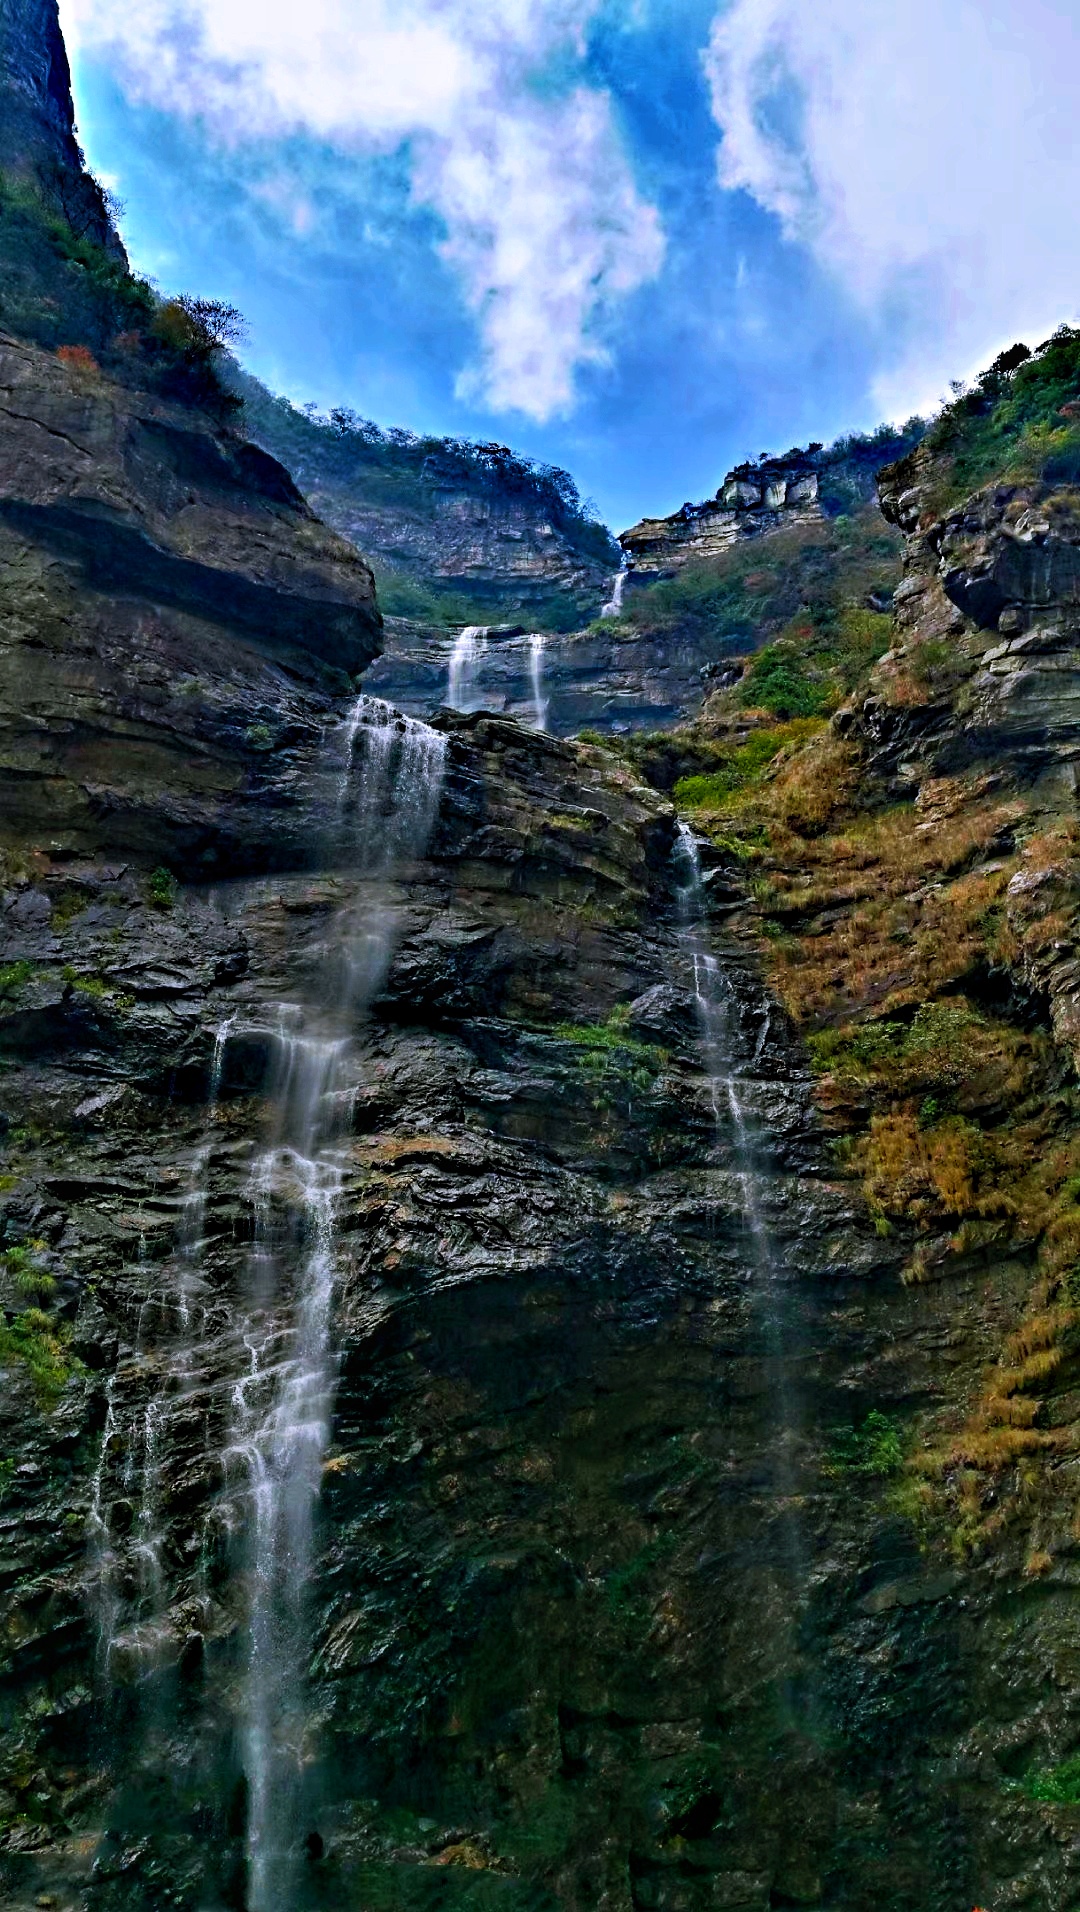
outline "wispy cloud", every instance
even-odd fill
[[[1080,283],[1073,234],[1080,181],[1080,146],[1074,133],[1080,99],[1076,0],[906,0],[903,6],[868,5],[865,0],[736,0],[716,18],[705,63],[715,119],[723,135],[718,161],[721,186],[745,190],[779,218],[788,236],[808,245],[882,328],[879,401],[892,412],[934,398],[956,370],[966,371],[1015,336],[1040,335],[1080,308]]]
[[[457,274],[479,330],[479,359],[462,372],[461,390],[499,410],[518,410],[540,421],[571,408],[577,370],[605,359],[604,327],[614,305],[659,271],[665,245],[658,215],[637,191],[607,93],[573,74],[599,0],[305,0],[176,0],[64,0],[65,27],[82,52],[106,58],[128,98],[199,122],[221,147],[263,148],[280,198],[282,166],[274,144],[305,134],[346,154],[410,149],[413,198],[436,212],[445,225],[444,257]],[[300,214],[287,213],[295,232],[311,222],[311,207],[302,193]]]

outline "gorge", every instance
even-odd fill
[[[478,545],[492,622],[382,614],[358,506],[328,462],[307,500],[302,469],[248,438],[227,364],[179,307],[142,292],[79,155],[53,0],[12,0],[4,13],[0,294],[0,1895],[17,1912],[769,1912],[1064,1912],[1080,1897],[1080,1153],[1077,761],[1080,757],[1080,334],[1005,356],[929,424],[737,469],[712,501],[623,535],[626,556],[580,554],[565,526],[508,584]],[[435,566],[440,486],[428,470],[410,578],[468,581],[459,510]],[[296,420],[297,442],[333,462],[315,423]],[[407,537],[384,497],[380,552]]]

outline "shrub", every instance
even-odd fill
[[[899,1423],[879,1410],[871,1409],[860,1426],[836,1429],[824,1465],[824,1472],[837,1477],[856,1475],[882,1478],[899,1471],[904,1462],[905,1448]]]
[[[31,1306],[0,1326],[0,1364],[14,1361],[28,1370],[38,1404],[46,1411],[55,1406],[69,1378],[81,1365],[70,1352],[71,1328],[39,1308]]]
[[[753,729],[743,742],[733,745],[726,751],[718,768],[713,771],[682,777],[675,783],[673,795],[677,807],[688,810],[721,811],[742,793],[757,784],[769,766],[786,746],[802,741],[819,726],[814,720],[796,719],[781,727]]]
[[[1080,468],[1080,434],[1071,420],[1070,408],[1080,399],[1080,329],[1063,326],[1033,351],[1021,344],[1000,355],[967,391],[957,387],[954,401],[942,411],[927,435],[927,445],[944,461],[944,472],[933,497],[933,509],[941,511],[994,478],[1026,479],[1043,477],[1052,482],[1074,482],[1069,474]]]
[[[584,1025],[565,1023],[556,1024],[553,1034],[560,1040],[572,1044],[576,1051],[575,1064],[588,1086],[590,1103],[597,1112],[605,1114],[619,1108],[629,1115],[636,1096],[647,1093],[663,1065],[664,1052],[656,1046],[636,1040],[628,1034],[628,1008],[624,1005],[615,1008],[604,1022]]]
[[[1028,1798],[1040,1802],[1073,1806],[1080,1805],[1080,1752],[1054,1766],[1037,1769],[1017,1781],[1010,1782],[1010,1789],[1024,1793]]]
[[[161,911],[170,911],[175,905],[177,889],[176,879],[166,867],[158,866],[146,880],[145,893],[147,902],[151,908]]]
[[[97,360],[89,349],[82,345],[65,345],[58,348],[57,357],[61,362],[76,370],[88,373],[96,373],[101,370]]]

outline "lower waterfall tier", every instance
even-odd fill
[[[998,1779],[987,1745],[1021,1744],[1047,1703],[1041,1667],[1065,1667],[1073,1647],[1065,1608],[1047,1600],[1017,1637],[1010,1580],[923,1557],[883,1478],[839,1463],[843,1435],[883,1405],[900,1420],[933,1392],[945,1332],[956,1359],[977,1367],[986,1337],[979,1280],[953,1282],[947,1315],[897,1279],[897,1255],[829,1176],[803,1070],[745,952],[723,932],[724,875],[705,857],[702,931],[722,982],[741,1114],[763,1140],[753,1197],[776,1258],[766,1307],[748,1218],[745,1162],[702,1045],[671,810],[606,755],[482,715],[449,718],[446,792],[427,861],[399,869],[386,892],[395,952],[368,1019],[358,1024],[339,1155],[333,1336],[340,1376],[311,1542],[305,1714],[296,1727],[304,1796],[281,1821],[296,1908],[608,1906],[654,1912],[814,1903],[844,1912],[962,1908],[1041,1809]],[[5,1279],[41,1285],[6,1359],[3,1625],[10,1655],[0,1742],[4,1893],[21,1912],[46,1899],[116,1912],[250,1906],[252,1793],[242,1735],[249,1583],[230,1535],[230,1428],[250,1353],[242,1333],[251,1263],[250,1162],[267,1135],[266,1076],[280,1002],[302,1000],[324,971],[327,925],[353,899],[347,867],[178,888],[162,909],[131,870],[46,857],[10,883],[4,916]],[[107,1589],[94,1580],[86,1528],[105,1534],[115,1568]],[[1053,1892],[1067,1894],[1071,1854],[1047,1853]]]

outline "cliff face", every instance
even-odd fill
[[[1077,484],[1058,475],[1002,479],[943,506],[942,452],[929,447],[884,482],[907,552],[891,638],[821,611],[840,711],[766,722],[736,684],[715,689],[699,722],[619,755],[479,711],[411,725],[349,682],[379,641],[370,576],[355,552],[314,520],[279,466],[198,414],[14,339],[3,344],[0,583],[5,591],[0,926],[0,1872],[5,1904],[109,1912],[556,1912],[763,1912],[790,1905],[840,1912],[1060,1912],[1078,1899],[1075,1476],[1080,1400],[1080,1101],[1075,1083]]]
[[[76,136],[69,63],[59,24],[57,0],[2,0],[0,7],[0,168],[31,178],[52,204],[65,213],[78,230],[122,259],[123,251],[99,186],[86,174]]]
[[[469,706],[512,717],[563,736],[586,730],[615,734],[685,721],[698,710],[712,680],[723,675],[726,663],[715,656],[720,646],[683,632],[659,644],[653,631],[605,619],[580,632],[531,631],[518,625],[476,627],[474,662],[470,673]],[[455,653],[460,649],[460,635],[438,633],[416,621],[387,618],[383,653],[364,680],[374,693],[415,716],[430,717],[450,700]]]
[[[621,534],[627,564],[617,583],[612,578],[603,614],[582,631],[536,632],[520,623],[482,633],[472,691],[483,707],[531,718],[542,703],[548,727],[561,735],[586,729],[615,734],[688,721],[700,711],[712,688],[743,678],[748,654],[835,650],[836,627],[869,614],[883,624],[900,571],[900,538],[877,509],[873,476],[886,456],[903,448],[917,434],[915,425],[906,433],[881,432],[734,470],[714,500]],[[381,694],[418,715],[431,714],[448,695],[456,634],[436,630],[419,617],[390,621],[385,654],[371,681]],[[541,649],[542,693],[537,699],[537,648]]]
[[[275,856],[265,808],[275,808],[282,840],[294,827],[306,756],[319,741],[333,697],[379,648],[379,621],[370,572],[353,548],[320,525],[280,467],[258,450],[215,428],[203,414],[140,394],[31,345],[0,339],[0,542],[3,637],[0,641],[0,773],[8,838],[49,836],[54,848],[142,853],[190,871]]]
[[[306,416],[270,394],[254,380],[237,371],[233,380],[245,403],[245,429],[285,464],[321,516],[362,550],[377,567],[386,609],[453,620],[456,607],[462,622],[528,621],[546,629],[571,629],[596,613],[608,592],[619,549],[603,527],[584,516],[568,474],[535,467],[501,447],[420,438],[403,431],[385,433],[347,413],[335,413],[332,421]]]
[[[686,564],[716,559],[741,539],[755,537],[787,525],[813,522],[821,517],[818,465],[813,455],[796,452],[785,459],[771,459],[738,467],[727,475],[714,498],[699,504],[688,504],[666,518],[644,520],[619,535],[631,584],[671,577]]]

